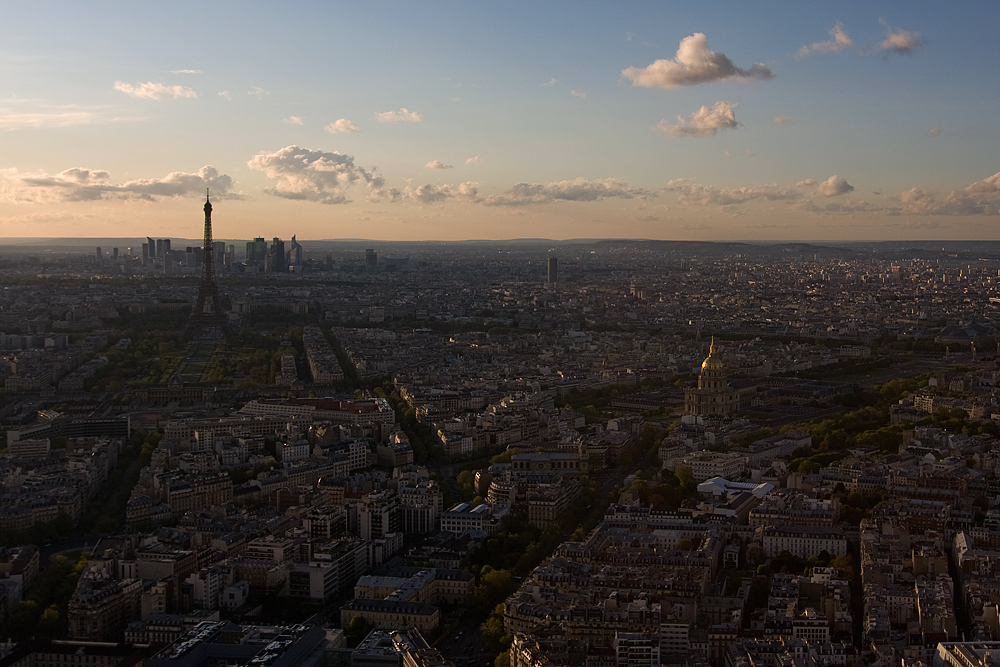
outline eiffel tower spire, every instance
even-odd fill
[[[216,328],[222,331],[229,343],[235,342],[235,335],[229,325],[228,318],[221,306],[214,268],[214,252],[211,222],[212,205],[210,199],[208,190],[206,190],[206,201],[203,208],[205,213],[203,257],[203,271],[196,304],[192,312],[191,317],[182,337],[184,341],[189,341],[198,329]]]

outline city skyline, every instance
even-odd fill
[[[6,151],[0,165],[0,237],[134,237],[142,234],[198,238],[200,197],[211,187],[217,238],[254,238],[418,240],[622,238],[749,240],[999,239],[1000,167],[994,157],[1000,142],[983,122],[998,103],[991,73],[1000,51],[992,32],[999,10],[989,3],[967,3],[947,10],[933,3],[850,3],[813,8],[780,2],[750,9],[731,2],[692,7],[677,3],[507,5],[495,8],[436,3],[429,6],[329,7],[304,4],[273,8],[258,2],[232,7],[182,3],[141,9],[110,2],[86,7],[58,3],[9,7],[2,31],[6,89],[0,92],[0,129]]]

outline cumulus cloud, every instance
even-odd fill
[[[178,70],[171,70],[170,73],[177,74],[198,74],[202,73],[202,70],[192,69],[182,69]]]
[[[793,119],[785,114],[779,114],[773,117],[773,123],[778,124],[793,124]]]
[[[289,124],[299,125],[300,126],[304,124],[303,118],[296,116],[292,115],[285,119],[285,122]]]
[[[735,104],[723,101],[717,101],[711,108],[703,106],[688,117],[677,116],[678,124],[672,125],[662,120],[653,128],[675,137],[708,137],[716,135],[720,130],[736,128],[738,124],[735,118]]]
[[[267,95],[267,91],[259,86],[254,86],[249,89],[247,94],[254,97],[260,98]]]
[[[356,184],[364,185],[373,190],[380,190],[384,185],[384,179],[372,171],[356,165],[353,157],[335,152],[324,152],[291,145],[272,153],[262,151],[247,162],[249,168],[263,172],[274,183],[274,187],[267,190],[269,194],[287,199],[311,201],[327,204],[337,204],[350,202],[347,195],[349,189]]]
[[[585,99],[587,97],[586,92],[585,92],[578,90],[571,90],[570,93],[573,96],[581,99]]]
[[[360,128],[353,122],[345,118],[341,118],[326,126],[325,131],[336,134],[341,133],[352,133],[359,132]]]
[[[219,97],[226,100],[231,100],[231,94],[228,90],[218,91],[217,96]]]
[[[853,42],[844,29],[843,25],[839,23],[829,30],[830,39],[826,41],[814,43],[810,45],[803,45],[796,54],[798,58],[806,57],[812,54],[821,54],[835,52],[843,50],[853,46]]]
[[[402,108],[398,111],[377,112],[376,115],[377,122],[388,123],[413,123],[423,121],[423,115],[405,108]]]
[[[668,89],[680,86],[699,84],[731,78],[743,81],[767,80],[774,77],[773,71],[759,62],[746,69],[738,68],[726,55],[708,50],[706,36],[702,33],[696,33],[683,39],[673,60],[661,59],[656,61],[644,68],[630,67],[622,71],[622,76],[632,81],[633,86],[646,87],[656,87]]]
[[[826,197],[831,197],[841,195],[855,190],[855,188],[844,179],[834,175],[825,181],[819,184],[817,189],[820,194]]]
[[[428,162],[425,166],[425,168],[432,169],[450,169],[454,167],[444,163],[438,160],[433,160]]]
[[[923,45],[923,41],[919,32],[913,32],[901,29],[895,30],[883,20],[879,21],[886,27],[886,38],[879,44],[880,48],[891,53],[906,55],[912,54],[919,46]]]
[[[466,160],[466,164],[473,164],[478,163],[482,161],[480,157],[478,156],[474,156],[472,157],[471,157]]]
[[[556,78],[552,78],[546,83],[540,84],[540,87],[551,87],[557,84],[557,80]]]
[[[107,171],[98,169],[78,168],[67,169],[57,174],[37,173],[22,174],[14,170],[5,171],[0,178],[0,201],[15,203],[37,203],[58,201],[67,202],[94,201],[106,199],[137,199],[151,201],[161,197],[202,196],[207,188],[211,189],[213,197],[224,198],[243,198],[240,194],[233,191],[232,177],[221,173],[213,166],[207,165],[194,173],[172,172],[161,178],[151,179],[136,179],[119,183],[114,182]]]
[[[940,136],[941,132],[941,126],[935,125],[927,130],[927,136],[932,137],[936,137]]]
[[[32,128],[58,128],[90,124],[98,121],[98,115],[91,111],[75,110],[69,110],[53,112],[15,112],[8,109],[0,109],[0,130],[14,130]]]
[[[197,98],[197,93],[189,87],[177,85],[168,85],[160,83],[148,82],[135,85],[120,81],[116,81],[113,88],[135,98],[154,99],[152,100],[183,98]]]

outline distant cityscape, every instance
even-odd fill
[[[72,664],[75,656],[102,665],[314,664],[485,667],[537,666],[966,665],[1000,650],[1000,585],[994,567],[1000,545],[999,249],[985,244],[720,244],[623,241],[383,244],[352,242],[213,241],[208,203],[203,246],[151,238],[140,244],[48,248],[26,243],[0,249],[0,371],[6,451],[0,457],[0,631],[11,637],[1,664]]]

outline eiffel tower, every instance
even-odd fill
[[[214,268],[214,253],[211,220],[212,207],[207,190],[204,208],[205,216],[202,278],[196,303],[188,324],[182,336],[182,341],[189,342],[199,329],[217,329],[221,331],[229,343],[235,342],[235,335],[229,324],[228,317],[221,306]],[[206,312],[206,301],[210,307]]]

